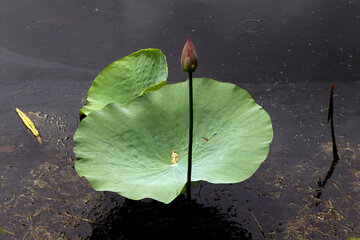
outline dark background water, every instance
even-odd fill
[[[0,0],[0,225],[8,239],[137,239],[152,236],[163,236],[186,239],[186,231],[212,239],[346,239],[350,237],[360,237],[360,110],[358,105],[360,96],[360,1],[311,1],[214,1],[208,0],[186,1],[144,1],[44,0],[12,1]],[[250,179],[242,183],[227,185],[196,184],[194,188],[194,204],[190,218],[182,196],[168,207],[150,200],[137,202],[124,199],[117,194],[97,192],[91,189],[86,180],[78,177],[73,167],[74,161],[72,137],[79,121],[77,112],[84,102],[89,87],[100,70],[112,62],[142,48],[160,48],[167,57],[169,72],[168,83],[174,83],[187,79],[180,66],[180,54],[187,37],[191,37],[197,49],[199,65],[194,77],[210,77],[221,81],[234,83],[250,92],[256,101],[267,110],[273,121],[274,139],[267,159]],[[336,84],[334,97],[335,125],[340,159],[331,177],[322,191],[321,199],[314,198],[319,181],[324,180],[332,162],[332,149],[330,130],[327,120],[327,108],[331,84]],[[43,138],[43,144],[39,145],[23,125],[14,111],[17,106],[35,122]],[[189,230],[184,222],[192,218]]]

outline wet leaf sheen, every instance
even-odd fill
[[[95,110],[100,110],[105,106],[110,103],[116,102],[121,105],[124,105],[139,96],[149,91],[153,91],[158,89],[165,85],[168,73],[166,59],[162,52],[158,49],[143,49],[112,63],[103,70],[95,79],[89,90],[86,102],[82,109],[80,109],[80,114],[86,115]]]
[[[75,166],[79,175],[87,178],[94,189],[102,191],[113,191],[132,199],[152,198],[165,203],[169,203],[180,194],[186,182],[187,164],[188,130],[188,82],[168,85],[157,91],[149,93],[136,99],[123,107],[116,103],[109,104],[102,110],[91,113],[81,123],[75,134],[75,152],[78,159]],[[249,178],[266,158],[273,135],[271,120],[267,113],[256,103],[246,91],[232,84],[219,82],[211,79],[201,78],[194,80],[194,133],[192,182],[203,180],[213,183],[234,183],[243,181]],[[172,151],[177,154],[177,162],[173,165],[174,155]]]

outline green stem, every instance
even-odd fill
[[[190,203],[191,200],[191,180],[192,160],[192,152],[193,132],[193,96],[192,77],[192,72],[189,72],[189,136],[188,155],[188,163],[187,182],[187,197]]]

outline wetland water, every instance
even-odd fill
[[[142,239],[150,236],[186,239],[187,235],[178,229],[186,229],[194,235],[214,239],[343,239],[360,236],[360,89],[360,5],[358,1],[228,1],[220,4],[216,1],[201,0],[193,1],[136,1],[52,0],[8,1],[0,0],[0,223],[7,239]],[[193,189],[194,200],[190,227],[183,222],[189,218],[183,196],[167,206],[150,200],[132,201],[113,193],[93,191],[85,179],[78,177],[74,169],[73,136],[79,122],[78,110],[84,102],[88,89],[96,75],[108,64],[141,48],[160,48],[167,57],[169,72],[168,82],[173,83],[185,80],[186,76],[180,68],[180,54],[187,37],[191,37],[196,47],[199,58],[199,66],[193,77],[210,77],[221,81],[234,83],[248,91],[258,103],[265,108],[273,121],[274,137],[267,159],[250,179],[239,184],[213,185],[199,182]],[[321,192],[321,199],[316,199],[318,187],[325,179],[333,162],[332,144],[330,126],[327,122],[327,110],[331,84],[336,84],[334,96],[334,120],[339,159]],[[35,123],[42,137],[42,145],[26,130],[15,111],[17,107],[26,113]]]

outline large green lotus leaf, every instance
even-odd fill
[[[107,105],[103,110],[94,112],[82,121],[74,137],[75,141],[75,146],[74,150],[78,159],[75,166],[79,175],[87,178],[94,189],[117,192],[121,195],[133,199],[152,198],[165,203],[169,203],[180,194],[187,181],[187,161],[189,108],[188,103],[188,81],[182,83],[167,85],[158,91],[149,93],[136,99],[123,107],[115,103]],[[213,183],[235,183],[248,179],[266,158],[273,135],[271,120],[267,113],[258,105],[254,101],[246,91],[232,84],[219,82],[211,79],[202,78],[193,80],[194,100],[194,126],[192,182],[203,180]],[[179,155],[177,164],[172,164],[172,149]]]
[[[157,90],[165,85],[168,73],[166,59],[162,52],[158,49],[143,49],[112,63],[103,70],[95,79],[89,90],[86,102],[82,109],[80,109],[80,114],[86,115],[95,110],[100,110],[109,103],[115,102],[121,105],[125,105],[126,104],[135,98],[149,91]]]

